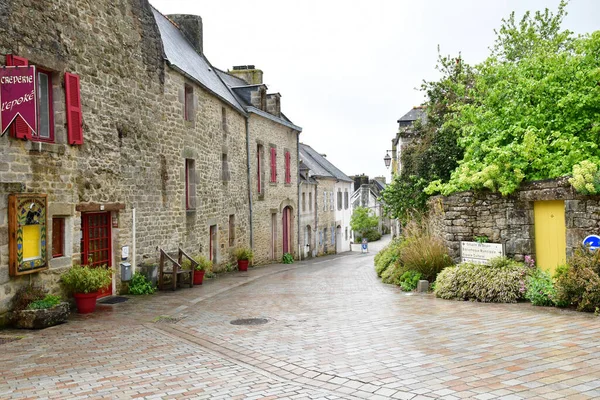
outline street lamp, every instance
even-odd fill
[[[389,168],[392,159],[389,154],[390,151],[394,151],[392,150],[386,150],[386,154],[384,158],[384,161],[386,168]]]

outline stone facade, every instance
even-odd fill
[[[509,196],[503,197],[499,194],[487,192],[480,193],[464,192],[445,197],[437,196],[430,199],[429,206],[432,223],[437,234],[444,239],[453,258],[458,261],[460,257],[460,241],[473,241],[474,236],[485,236],[493,243],[504,243],[506,256],[521,260],[527,255],[536,255],[534,220],[534,202],[540,201],[563,200],[565,209],[566,245],[566,256],[572,255],[574,250],[581,246],[582,241],[588,234],[600,234],[600,196],[583,196],[576,193],[566,179],[533,182],[522,186],[520,190]]]
[[[315,238],[319,236],[317,234],[319,209],[318,204],[318,186],[316,180],[312,179],[303,179],[300,184],[299,206],[300,222],[300,257],[304,259],[317,256],[317,248]]]
[[[335,193],[336,183],[335,179],[320,178],[317,189],[318,195],[318,200],[317,204],[318,212],[318,222],[316,236],[317,255],[336,254],[335,232],[336,226],[336,216]]]
[[[0,138],[0,315],[5,313],[17,288],[34,281],[57,293],[60,274],[74,263],[82,260],[82,220],[91,213],[108,213],[110,224],[110,262],[114,270],[112,291],[117,294],[120,288],[119,265],[122,247],[128,246],[134,267],[158,259],[157,246],[169,252],[180,247],[190,253],[200,253],[213,258],[217,270],[232,260],[231,252],[237,246],[250,247],[254,224],[255,264],[282,259],[282,215],[286,206],[290,211],[290,252],[295,253],[298,190],[297,151],[299,128],[259,110],[247,113],[238,102],[224,98],[177,67],[168,67],[164,60],[163,41],[150,5],[144,0],[93,1],[58,0],[50,8],[47,3],[27,0],[0,1],[0,54],[14,54],[28,59],[30,64],[50,72],[54,137],[48,142],[19,140],[7,134]],[[10,193],[43,193],[48,195],[48,249],[52,249],[52,217],[64,218],[64,248],[61,257],[49,258],[49,270],[21,277],[9,277],[7,200]],[[67,144],[64,79],[65,71],[79,75],[83,124],[83,145]],[[249,164],[248,153],[256,161],[256,143],[277,147],[278,182],[266,185],[262,196],[248,186],[256,187],[256,162]],[[290,152],[291,182],[284,183],[284,149]],[[202,49],[200,25],[195,51]],[[276,222],[274,247],[272,241],[272,221]],[[230,94],[214,72],[215,81]],[[217,231],[211,242],[211,226]]]
[[[297,239],[298,168],[298,131],[271,119],[261,113],[251,113],[249,119],[250,169],[250,177],[252,192],[252,208],[254,263],[260,264],[280,261],[284,253],[284,209],[287,209],[289,221],[287,251],[296,257],[298,244]],[[270,172],[270,150],[275,148],[276,160],[276,182],[271,182]],[[285,155],[288,151],[290,156],[290,183],[285,183]],[[261,180],[261,192],[257,191],[259,175]],[[260,159],[260,170],[258,165]]]

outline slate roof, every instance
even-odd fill
[[[413,107],[409,112],[404,115],[397,121],[398,123],[405,122],[412,122],[423,117],[425,113],[422,107]]]
[[[153,8],[154,17],[159,29],[163,44],[165,58],[170,65],[186,74],[200,85],[231,105],[244,114],[244,109],[228,87],[221,79],[216,70],[203,55],[199,54],[193,47],[175,24],[157,10]]]
[[[305,164],[311,171],[313,176],[336,179],[340,181],[352,182],[354,181],[336,167],[324,157],[320,153],[316,152],[313,148],[305,144],[300,143],[299,146],[300,158],[303,164]]]

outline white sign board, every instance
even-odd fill
[[[461,262],[469,262],[471,263],[488,265],[491,258],[504,256],[504,248],[503,244],[495,243],[482,243],[461,241]]]

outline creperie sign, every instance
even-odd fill
[[[9,66],[0,68],[0,125],[1,133],[4,134],[8,127],[19,117],[25,122],[35,134],[37,126],[36,81],[36,77],[35,66]]]

